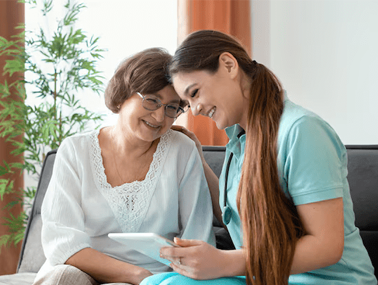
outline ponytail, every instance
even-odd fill
[[[288,284],[297,238],[302,235],[302,227],[295,206],[285,195],[280,186],[277,165],[277,141],[280,118],[283,111],[283,90],[277,78],[265,66],[256,63],[250,94],[250,102],[247,122],[245,155],[243,165],[237,200],[243,227],[243,242],[246,253],[246,268],[247,284],[260,285],[277,285]]]

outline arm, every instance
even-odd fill
[[[205,175],[210,192],[212,202],[213,212],[218,221],[223,225],[222,218],[222,213],[221,209],[219,205],[219,179],[209,166],[203,158],[202,161]]]
[[[76,267],[92,276],[96,280],[103,283],[125,283],[138,284],[145,278],[153,274],[149,271],[141,267],[130,264],[117,260],[91,248],[85,248],[70,257],[65,263]]]
[[[329,266],[338,262],[342,256],[344,245],[344,229],[343,202],[342,198],[338,198],[329,200],[297,206],[298,212],[306,231],[306,235],[299,239],[297,243],[292,266],[291,274],[296,274],[310,271]]]
[[[73,143],[68,140],[61,145],[58,151],[54,165],[53,175],[42,206],[42,218],[43,222],[42,231],[42,243],[45,254],[50,264],[54,265],[67,263],[74,266],[103,281],[110,280],[118,280],[122,277],[123,282],[136,282],[132,284],[140,284],[136,281],[150,273],[143,269],[114,259],[106,255],[91,248],[91,240],[86,231],[85,220],[85,214],[81,205],[87,202],[82,200],[82,185],[80,169],[85,169],[86,165],[79,166],[76,158],[80,156],[77,152]],[[114,266],[111,271],[107,269]]]
[[[305,116],[295,122],[287,136],[285,147],[286,155],[282,165],[282,171],[287,188],[293,200],[305,230],[305,236],[299,239],[296,246],[292,267],[291,274],[303,273],[332,265],[338,262],[342,255],[344,247],[344,212],[343,197],[347,186],[347,161],[345,148],[332,128],[318,117],[310,116]]]
[[[338,262],[342,255],[344,243],[343,203],[341,198],[329,200],[303,205],[297,207],[299,215],[306,229],[306,235],[298,240],[294,256],[292,267],[291,274],[296,274],[310,271],[332,265]],[[245,255],[243,249],[230,251],[220,250],[200,241],[175,239],[175,242],[184,248],[164,248],[161,253],[173,262],[171,266],[176,272],[194,279],[210,279],[231,276],[240,276],[245,275]],[[177,264],[180,259],[181,265]]]
[[[172,129],[179,131],[186,135],[194,141],[196,145],[199,154],[203,165],[203,167],[210,192],[212,202],[213,212],[218,221],[222,224],[222,213],[219,204],[219,180],[218,178],[207,163],[204,157],[202,150],[202,146],[195,134],[191,132],[185,128],[181,126],[173,125]]]

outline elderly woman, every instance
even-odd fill
[[[39,272],[34,284],[100,284],[109,283],[138,284],[146,277],[155,273],[169,271],[169,267],[121,244],[109,238],[107,233],[153,232],[172,240],[175,236],[187,239],[198,239],[214,244],[214,236],[212,230],[212,211],[211,200],[200,157],[194,142],[183,134],[170,129],[176,118],[185,111],[182,102],[166,78],[166,66],[172,57],[162,49],[152,48],[141,52],[125,60],[119,67],[110,81],[105,92],[105,101],[108,108],[119,115],[116,125],[67,138],[59,148],[56,158],[52,178],[42,208],[42,243],[47,260]]]

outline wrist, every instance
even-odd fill
[[[147,277],[152,275],[153,274],[149,271],[141,267],[136,267],[136,269],[132,272],[134,273],[130,281],[131,281],[132,284],[139,284],[141,283],[143,279],[147,278]]]
[[[244,276],[245,274],[246,261],[245,257],[245,253],[243,249],[239,249],[237,250],[223,250],[223,255],[224,253],[223,259],[224,265],[222,266],[223,268],[224,276]]]

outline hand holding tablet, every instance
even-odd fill
[[[129,248],[133,249],[150,257],[160,262],[169,266],[171,261],[160,257],[160,248],[169,246],[180,247],[172,241],[165,238],[157,234],[153,233],[109,233],[108,237],[116,241],[126,245]]]

